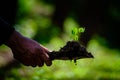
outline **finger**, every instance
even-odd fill
[[[52,65],[52,61],[49,59],[49,55],[45,52],[41,55],[42,57],[42,58],[47,66],[48,66]]]
[[[26,65],[30,66],[35,67],[37,66],[36,59],[35,55],[30,56],[26,55],[28,56],[23,57],[23,59],[22,59],[25,64]]]
[[[33,58],[29,63],[32,67],[36,67],[37,66],[37,62],[35,57],[33,57]]]
[[[39,53],[40,51],[39,49],[36,54],[36,57],[35,58],[37,66],[42,67],[44,64],[44,60],[42,58],[41,54]]]
[[[26,66],[31,66],[33,64],[31,64],[26,60],[22,61],[24,60],[19,60],[20,62],[21,63]]]
[[[28,64],[28,61],[23,59],[23,57],[19,57],[17,54],[17,57],[14,53],[14,58],[19,62],[23,64],[23,65],[30,66],[30,64]]]
[[[41,58],[41,56],[38,56],[36,60],[38,61],[36,61],[38,66],[41,67],[44,65],[44,62]]]

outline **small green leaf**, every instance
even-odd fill
[[[80,36],[80,33],[83,33],[85,30],[86,29],[81,27],[79,28],[75,28],[77,27],[73,28],[71,32],[74,40],[78,41]]]
[[[80,28],[78,29],[79,33],[83,33],[85,30],[85,28]]]
[[[77,41],[79,39],[78,35],[75,35],[75,40]]]
[[[72,34],[75,35],[74,29],[73,31],[72,29]]]
[[[77,28],[73,28],[72,31],[72,32],[73,35],[77,35],[78,33],[78,29]]]

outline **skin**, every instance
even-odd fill
[[[12,35],[11,35],[9,39],[5,44],[6,45],[11,48],[11,49],[13,53],[14,58],[23,64],[27,66],[31,66],[35,67],[37,66],[41,67],[45,64],[44,63],[48,66],[49,66],[53,63],[52,62],[49,58],[48,54],[46,53],[50,52],[44,47],[37,42],[33,40],[26,37],[25,37],[18,32],[16,31],[14,31]]]

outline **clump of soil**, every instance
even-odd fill
[[[76,41],[68,41],[67,44],[58,51],[53,51],[49,53],[48,53],[50,57],[51,60],[57,60],[55,59],[60,60],[74,60],[75,63],[77,59],[86,58],[93,58],[93,55],[91,53],[87,52],[86,48],[84,46],[80,45],[80,43]]]

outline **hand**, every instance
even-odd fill
[[[16,31],[14,31],[12,35],[9,39],[5,44],[9,47],[10,47],[13,53],[14,58],[16,59],[25,65],[30,66],[34,66],[32,67],[38,66],[42,67],[44,64],[44,63],[48,66],[49,66],[53,63],[52,62],[49,58],[48,54],[46,53],[50,52],[44,47],[37,42],[31,39],[27,38],[23,36],[19,33]]]

